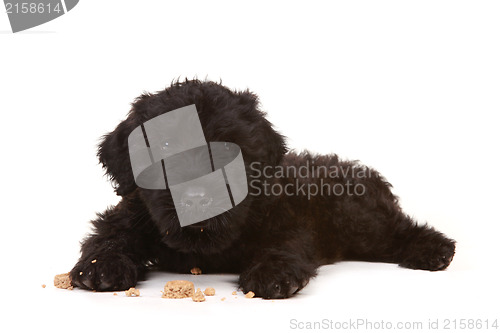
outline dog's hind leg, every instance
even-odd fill
[[[408,216],[401,212],[397,212],[394,216],[387,217],[373,228],[371,230],[372,235],[368,234],[366,238],[370,239],[369,246],[360,247],[358,246],[351,246],[346,254],[346,259],[354,259],[372,261],[397,263],[401,266],[406,268],[428,270],[433,271],[442,270],[449,266],[455,253],[455,241],[446,237],[446,236],[432,227],[427,225],[420,225]],[[359,241],[354,240],[353,245]]]
[[[452,260],[455,253],[455,241],[446,237],[446,236],[432,227],[427,225],[419,225],[409,217],[401,213],[396,219],[389,249],[393,254],[393,258],[400,266],[413,269],[420,269],[433,271],[442,270],[448,267]]]

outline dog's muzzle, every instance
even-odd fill
[[[248,193],[247,181],[243,157],[239,146],[229,142],[206,142],[196,108],[194,104],[168,112],[147,121],[133,130],[128,138],[129,153],[135,182],[140,188],[157,190],[170,189],[179,221],[182,227],[214,217],[227,211],[234,207],[244,200]]]

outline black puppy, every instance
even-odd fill
[[[73,286],[100,291],[129,289],[142,279],[149,268],[188,273],[192,267],[199,267],[204,273],[227,272],[240,273],[239,284],[244,292],[252,291],[264,298],[287,298],[305,286],[321,265],[344,260],[360,260],[397,263],[401,266],[414,269],[441,270],[449,266],[455,251],[455,242],[427,225],[418,225],[401,210],[388,182],[376,171],[349,161],[342,161],[335,155],[314,155],[307,152],[299,154],[287,151],[284,138],[275,131],[259,109],[257,96],[247,91],[235,92],[217,83],[194,80],[176,83],[156,94],[144,94],[135,101],[127,118],[102,140],[98,152],[99,159],[122,199],[120,203],[101,214],[93,222],[95,232],[82,242],[82,256],[70,273]],[[184,227],[180,226],[169,190],[150,190],[137,187],[132,172],[127,139],[131,132],[146,121],[165,113],[195,103],[207,142],[234,142],[241,148],[247,174],[249,193],[243,201],[231,210],[205,221]]]

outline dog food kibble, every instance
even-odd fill
[[[248,298],[253,298],[255,295],[255,293],[251,291],[249,291],[246,295],[245,293],[245,297]]]
[[[208,296],[214,296],[215,294],[215,289],[211,287],[207,287],[204,292],[205,295]]]
[[[46,285],[44,284],[42,284],[42,288],[46,288]]]
[[[201,275],[202,273],[201,269],[198,267],[194,267],[190,270],[191,274],[196,275]]]
[[[69,275],[69,273],[63,273],[65,274],[60,274],[55,276],[54,281],[54,286],[58,288],[72,290],[73,288],[72,284],[71,286],[71,281]]]
[[[140,291],[137,289],[132,287],[132,288],[128,289],[130,290],[125,291],[125,294],[127,297],[138,296],[136,297],[140,296]]]
[[[233,295],[237,295],[237,291],[233,291],[232,294]]]
[[[174,280],[166,283],[163,293],[162,298],[173,298],[177,299],[191,297],[194,295],[194,285],[191,281],[178,280]]]
[[[221,300],[221,301],[225,301],[226,299],[226,297],[222,297]]]
[[[201,302],[205,301],[205,298],[199,287],[192,297],[192,300],[196,302]]]

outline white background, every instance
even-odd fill
[[[313,1],[307,2],[134,1],[86,1],[55,21],[12,35],[6,13],[0,13],[1,200],[2,226],[0,245],[3,314],[2,326],[17,331],[48,329],[55,332],[121,330],[187,331],[192,330],[245,331],[292,331],[291,318],[303,322],[327,319],[336,322],[365,319],[375,322],[422,321],[425,332],[429,320],[463,319],[499,319],[498,267],[499,199],[498,114],[500,110],[500,5],[497,1]],[[69,271],[79,257],[79,242],[90,230],[88,222],[109,205],[119,202],[95,158],[97,140],[124,119],[134,98],[143,92],[161,90],[177,77],[219,80],[232,89],[250,89],[260,96],[261,106],[278,130],[288,137],[290,147],[356,159],[379,170],[392,184],[405,210],[421,222],[428,222],[459,242],[452,266],[443,272],[410,271],[388,264],[346,262],[321,268],[319,276],[295,298],[280,301],[246,300],[240,292],[234,297],[236,275],[186,276],[158,273],[139,285],[141,298],[126,298],[122,294],[59,290],[52,286],[53,275]],[[218,295],[201,303],[160,299],[160,292],[166,280],[189,277],[198,287],[215,286]]]

